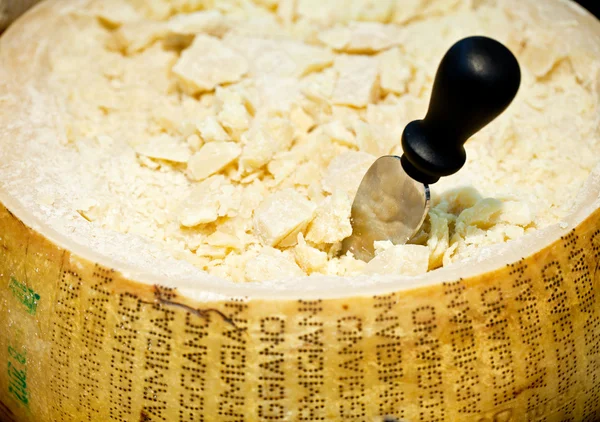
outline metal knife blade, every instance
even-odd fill
[[[342,242],[342,253],[349,251],[358,259],[368,262],[374,257],[374,241],[389,240],[396,244],[405,244],[418,232],[428,212],[430,204],[430,193],[429,186],[413,179],[407,175],[401,164],[400,157],[396,156],[382,156],[375,161],[363,178],[356,195],[351,210],[352,234]]]

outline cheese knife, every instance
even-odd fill
[[[405,244],[419,231],[429,210],[430,202],[430,186],[442,177],[454,174],[464,165],[466,158],[464,143],[474,134],[491,122],[506,109],[515,97],[520,85],[521,75],[518,61],[508,48],[496,40],[481,36],[473,36],[461,40],[454,44],[443,57],[437,70],[427,114],[423,119],[410,122],[404,129],[401,141],[403,152],[401,157],[389,155],[378,158],[364,176],[353,202],[351,213],[352,234],[342,242],[342,253],[351,252],[356,258],[367,262],[374,257],[374,241],[389,240],[394,244]]]

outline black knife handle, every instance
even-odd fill
[[[405,171],[414,179],[424,183],[431,184],[437,182],[440,177],[450,175],[458,171],[466,162],[466,154],[463,145],[471,136],[492,121],[507,108],[514,98],[519,88],[521,79],[520,67],[517,60],[507,47],[495,40],[480,36],[462,39],[452,46],[442,59],[436,74],[428,111],[424,119],[411,122],[406,126],[402,135],[403,154],[401,161]]]

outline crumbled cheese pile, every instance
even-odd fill
[[[49,51],[49,89],[60,111],[66,137],[54,149],[76,152],[80,158],[68,175],[79,187],[69,198],[69,206],[92,225],[153,240],[176,256],[210,273],[236,281],[257,281],[315,274],[352,275],[377,273],[415,275],[474,256],[484,246],[514,239],[565,217],[579,188],[598,160],[597,99],[574,70],[570,56],[553,48],[556,34],[510,15],[510,10],[485,1],[445,0],[427,2],[391,0],[297,1],[279,0],[95,0],[86,14],[73,13],[71,23],[78,33],[53,44]],[[348,255],[339,256],[341,241],[351,234],[350,207],[362,176],[377,157],[387,154],[401,155],[400,136],[406,123],[424,116],[438,62],[449,47],[463,36],[488,35],[508,45],[521,61],[523,80],[519,96],[504,115],[467,143],[468,162],[461,172],[432,186],[434,203],[421,232],[410,245],[395,246],[388,242],[376,242],[377,256],[367,264]],[[51,207],[55,197],[47,193],[37,200]]]

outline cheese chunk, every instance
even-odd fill
[[[379,55],[380,84],[382,89],[387,92],[392,92],[398,94],[402,94],[406,92],[408,88],[408,84],[412,75],[410,64],[407,61],[403,56],[401,50],[398,48],[394,48],[384,52]]]
[[[279,250],[271,248],[265,248],[253,258],[248,259],[245,268],[245,275],[247,280],[254,281],[280,279],[304,276],[303,272],[293,260],[282,254]]]
[[[372,102],[377,94],[378,86],[378,65],[376,59],[368,56],[357,56],[343,55],[336,58],[334,67],[338,74],[338,78],[333,91],[332,98],[333,103],[339,105],[347,105],[357,107],[363,107]]]
[[[115,40],[119,49],[123,50],[129,54],[137,53],[143,50],[154,42],[163,37],[166,32],[166,28],[162,23],[158,22],[134,21],[136,22],[125,23],[115,32]]]
[[[177,141],[169,135],[163,134],[163,135],[150,139],[147,143],[133,147],[137,153],[150,158],[164,160],[181,163],[187,162],[191,155],[189,147],[185,143]]]
[[[326,171],[322,180],[323,190],[329,193],[332,193],[339,190],[347,193],[349,197],[354,197],[362,179],[366,172],[377,158],[367,153],[350,151],[339,155],[332,160]]]
[[[347,26],[338,26],[324,31],[319,34],[319,40],[335,50],[351,53],[372,53],[381,51],[386,49],[401,42],[400,33],[398,29],[394,27],[375,22],[352,22]]]
[[[236,50],[247,59],[250,64],[250,74],[254,76],[300,77],[308,73],[322,69],[332,64],[335,56],[327,49],[289,40],[258,38],[232,34],[224,37],[224,43],[231,48]]]
[[[221,175],[217,175],[203,181],[194,187],[185,201],[181,204],[179,212],[179,220],[182,226],[191,227],[212,222],[222,216],[231,215],[239,206],[240,198],[238,193],[234,186]]]
[[[248,64],[245,58],[226,46],[217,38],[201,34],[196,36],[191,46],[183,52],[180,58],[173,68],[173,72],[177,76],[182,87],[185,91],[192,95],[200,92],[213,90],[220,84],[239,81],[248,70]]]
[[[341,241],[352,234],[352,228],[350,220],[352,202],[345,192],[337,189],[332,196],[327,197],[317,209],[315,217],[310,226],[306,236],[307,240],[317,244],[326,243],[333,243]]]
[[[382,250],[368,263],[364,269],[364,273],[369,274],[392,274],[412,276],[422,274],[428,271],[429,257],[429,250],[426,246],[416,245],[391,245],[390,241],[390,245]]]
[[[283,242],[290,246],[297,242],[296,234],[305,228],[313,218],[317,206],[304,196],[292,189],[284,189],[269,196],[260,204],[255,213],[254,218],[254,229],[264,245],[275,246]]]
[[[294,256],[297,263],[305,273],[310,274],[314,272],[321,272],[325,269],[328,260],[327,253],[311,246],[306,242],[302,234],[303,233],[298,233],[297,240],[297,244],[294,248]]]
[[[345,127],[343,123],[339,120],[335,120],[335,121],[325,124],[323,128],[324,133],[328,136],[334,141],[346,146],[351,147],[358,147],[357,142],[353,133]]]
[[[217,173],[236,159],[240,155],[242,150],[240,146],[233,142],[212,142],[203,145],[188,161],[188,169],[190,177],[196,181],[202,180],[213,174]]]
[[[220,124],[218,120],[215,116],[210,116],[197,124],[197,128],[201,135],[204,142],[225,141],[231,140],[231,138],[223,128]]]
[[[192,13],[173,16],[167,23],[166,28],[170,31],[177,34],[186,35],[193,35],[203,33],[215,36],[222,36],[229,28],[229,24],[226,20],[221,12],[217,10],[209,10],[205,11],[200,11]]]
[[[131,4],[124,3],[120,0],[104,0],[101,2],[92,3],[90,12],[94,14],[106,25],[112,27],[117,27],[125,23],[129,23],[139,21],[141,17],[140,15]]]
[[[242,136],[242,142],[245,144],[240,159],[240,164],[246,169],[257,169],[267,164],[274,156],[278,152],[286,150],[290,147],[293,140],[294,130],[289,120],[276,117],[262,121],[256,121],[252,128]]]
[[[449,225],[452,221],[454,216],[450,214],[443,213],[437,209],[433,209],[429,214],[429,223],[430,225],[429,236],[427,240],[427,245],[430,250],[429,268],[433,269],[442,266],[444,254],[449,247],[449,234],[450,230]]]

